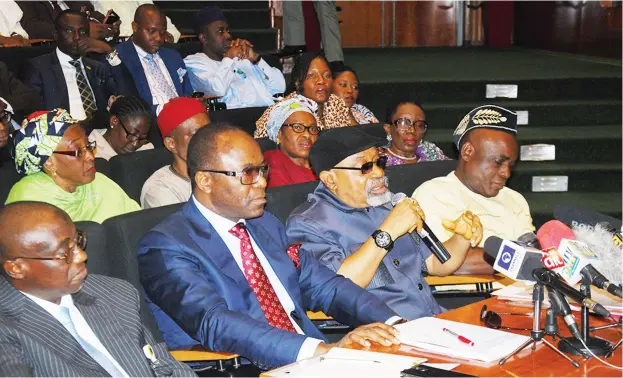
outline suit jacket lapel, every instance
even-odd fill
[[[130,376],[144,376],[147,372],[139,368],[146,365],[140,363],[136,359],[144,359],[146,358],[138,353],[136,343],[132,340],[119,322],[118,315],[115,314],[106,306],[99,304],[97,299],[86,293],[83,290],[73,295],[74,303],[100,341],[112,356],[126,372]]]
[[[187,203],[184,207],[184,211],[191,222],[192,228],[189,234],[192,239],[203,252],[204,256],[211,260],[217,268],[235,284],[241,292],[241,298],[249,307],[249,311],[255,319],[265,317],[256,296],[238,265],[231,254],[225,243],[212,226],[204,217],[191,199]]]
[[[62,97],[60,102],[62,107],[69,110],[69,100],[68,91],[65,79],[60,62],[57,55],[56,50],[51,53],[52,64],[51,65],[51,70],[55,78],[55,81],[58,85],[59,89],[58,94]]]
[[[19,331],[51,351],[62,360],[71,365],[79,365],[85,368],[99,373],[98,375],[107,374],[104,370],[80,345],[62,325],[62,324],[45,310],[21,293],[7,282],[5,278],[0,277],[0,314],[13,321],[16,325]]]
[[[161,58],[162,59],[173,82],[177,93],[180,97],[183,95],[182,85],[180,79],[177,69],[182,67],[176,67],[173,63],[166,49],[161,49],[159,53]]]
[[[153,99],[146,75],[137,52],[134,46],[131,37],[126,41],[119,45],[118,50],[120,56],[123,62],[132,76],[139,93],[143,99],[147,101],[148,104],[153,104]]]

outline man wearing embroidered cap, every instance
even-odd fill
[[[188,143],[197,130],[211,123],[207,110],[197,98],[178,97],[172,100],[164,106],[158,117],[158,125],[166,148],[173,154],[173,163],[158,170],[146,181],[142,189],[140,201],[143,208],[149,208],[168,205],[187,201],[191,195],[191,186],[186,163]]]
[[[444,310],[435,300],[429,287],[423,277],[423,270],[431,275],[444,276],[454,273],[463,263],[470,247],[478,244],[482,235],[482,228],[477,217],[468,212],[462,213],[448,220],[457,225],[452,237],[443,244],[452,256],[444,265],[440,263],[417,235],[411,233],[415,230],[421,230],[425,216],[417,201],[412,199],[403,201],[394,206],[390,202],[392,196],[384,173],[387,157],[378,155],[377,147],[387,143],[355,128],[338,128],[324,131],[311,149],[310,158],[314,171],[319,175],[321,182],[305,202],[294,210],[287,221],[286,228],[289,243],[302,243],[301,250],[312,255],[323,264],[374,294],[401,316],[410,320],[425,316],[432,316],[440,313]]]
[[[482,254],[483,241],[493,235],[506,239],[515,240],[522,235],[534,231],[528,204],[521,194],[505,186],[517,159],[517,117],[516,113],[495,105],[484,105],[470,111],[459,124],[454,133],[454,142],[460,153],[457,169],[444,177],[436,178],[425,183],[415,190],[413,196],[421,205],[427,215],[427,223],[440,240],[444,240],[452,234],[442,223],[442,219],[450,218],[468,209],[481,218],[484,229],[484,236],[474,255]]]

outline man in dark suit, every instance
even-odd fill
[[[56,18],[55,38],[57,42],[57,49],[51,53],[32,59],[29,63],[25,80],[27,84],[39,92],[45,109],[61,108],[69,110],[73,118],[79,120],[91,120],[97,124],[106,119],[107,113],[106,109],[111,96],[122,94],[131,95],[126,86],[121,87],[116,84],[108,65],[82,56],[85,51],[85,45],[89,44],[89,24],[85,14],[71,10],[65,10]]]
[[[104,19],[105,15],[95,11],[93,4],[89,1],[75,1],[16,1],[23,13],[20,23],[26,31],[31,39],[52,39],[55,30],[54,21],[63,10],[69,9],[80,12],[88,12],[96,21],[91,21],[91,32],[93,38],[104,39],[118,34],[119,30],[119,24],[115,25],[109,25],[101,23]]]
[[[125,72],[119,68],[123,67],[131,74],[139,94],[144,100],[153,105],[153,112],[157,115],[164,105],[171,99],[180,96],[190,97],[193,91],[183,59],[177,51],[162,47],[166,39],[167,22],[164,14],[153,4],[143,4],[137,8],[132,24],[133,34],[128,40],[118,45],[116,49],[120,62],[109,60],[114,67],[115,79],[119,72]],[[156,135],[158,130],[154,128]]]
[[[150,333],[141,323],[139,312],[139,296],[135,288],[125,281],[98,275],[87,276],[86,259],[86,234],[78,230],[65,212],[49,204],[38,202],[17,202],[0,210],[0,306],[0,376],[195,376],[191,369],[173,359],[163,343],[157,343]]]
[[[310,254],[298,254],[298,245],[288,246],[284,227],[274,216],[264,211],[267,167],[258,143],[248,134],[237,127],[225,124],[212,124],[197,131],[189,144],[188,159],[193,195],[186,205],[157,226],[140,240],[138,255],[141,281],[150,302],[150,306],[166,341],[173,348],[188,347],[199,344],[211,350],[233,352],[249,359],[262,369],[278,366],[325,353],[334,346],[343,346],[351,342],[369,345],[369,340],[388,345],[398,342],[395,329],[389,325],[401,320],[395,313],[373,295],[318,263]],[[346,324],[359,327],[335,344],[327,344],[325,338],[306,315],[307,309],[323,312]]]

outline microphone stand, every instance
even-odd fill
[[[584,355],[590,352],[597,356],[606,356],[612,349],[612,345],[606,340],[596,337],[590,336],[589,315],[589,311],[585,306],[581,306],[581,325],[582,339],[588,348],[588,351],[581,342],[573,336],[565,338],[569,343],[564,343],[561,341],[558,346],[560,350],[566,353],[570,353],[576,355]],[[590,278],[583,274],[582,275],[582,283],[580,287],[580,292],[588,298],[591,298],[591,288],[592,282]]]
[[[569,347],[574,348],[576,347],[572,344],[565,338],[560,335],[558,331],[559,330],[557,321],[556,320],[557,312],[559,315],[560,310],[556,308],[555,301],[550,300],[550,308],[546,312],[546,323],[544,329],[546,334],[552,336],[552,340],[555,341],[557,336],[561,343],[567,343]],[[587,354],[578,349],[575,350],[586,359],[590,358],[590,355]]]
[[[536,350],[536,343],[541,340],[542,342],[568,361],[576,368],[580,366],[578,362],[574,361],[563,353],[557,348],[543,337],[546,333],[541,328],[540,320],[542,304],[544,296],[544,286],[542,283],[536,282],[533,289],[533,301],[534,307],[533,316],[533,327],[530,338],[511,353],[500,360],[498,365],[502,365],[510,358],[519,353],[529,345],[532,344],[532,350]]]

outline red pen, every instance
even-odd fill
[[[443,331],[452,335],[456,337],[460,342],[473,346],[475,345],[473,341],[470,340],[465,337],[458,334],[446,328],[443,328]]]

